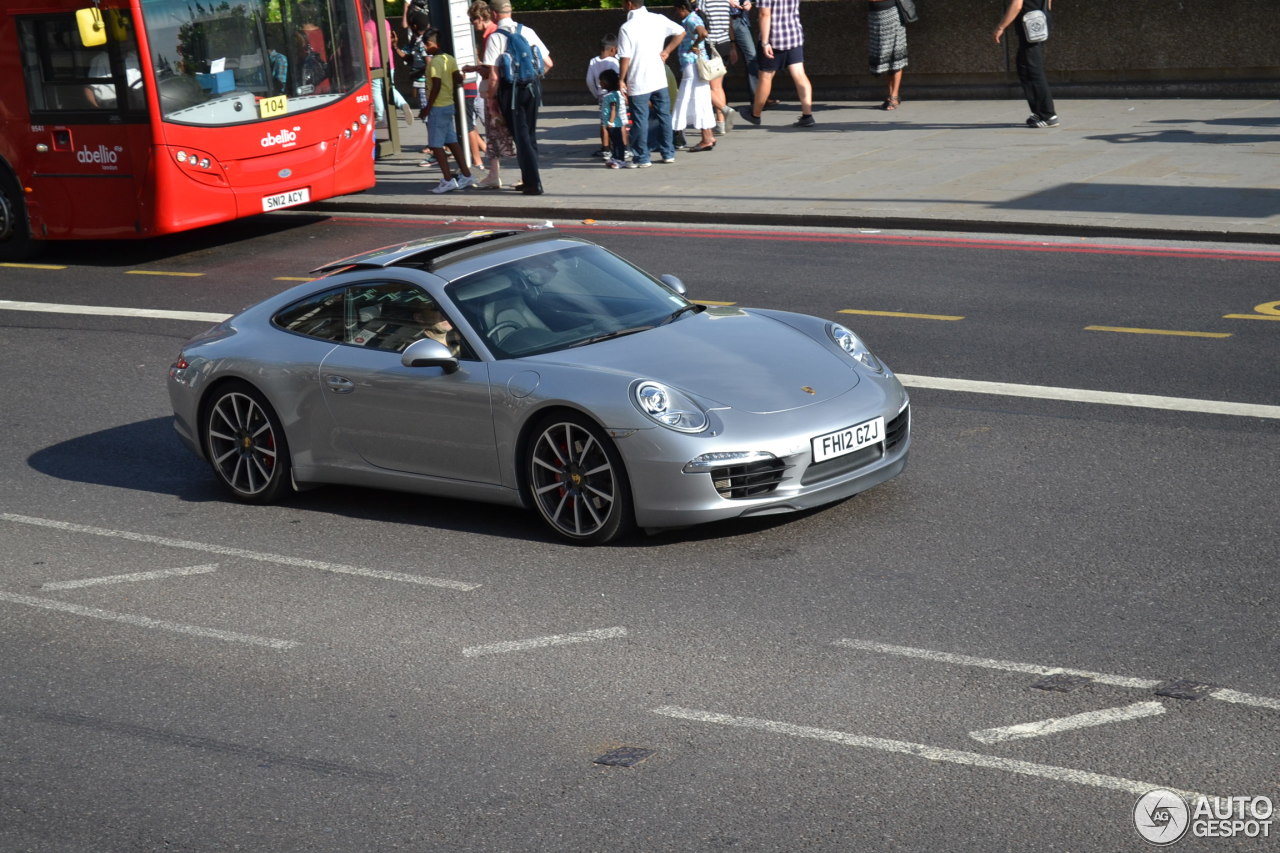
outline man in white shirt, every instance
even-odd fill
[[[535,136],[538,112],[541,101],[540,83],[536,80],[531,83],[514,83],[497,74],[499,108],[511,131],[522,176],[520,191],[525,194],[538,195],[543,193],[540,177],[537,144]],[[507,49],[509,40],[503,33],[517,33],[517,24],[513,20],[510,0],[491,0],[490,4],[499,28],[486,41],[483,65],[497,70],[502,56]],[[531,28],[520,25],[518,32],[541,56],[545,71],[551,69],[553,64],[546,46]]]
[[[620,29],[618,51],[623,92],[627,97],[633,128],[630,139],[633,156],[630,167],[642,169],[651,165],[649,118],[651,108],[659,124],[658,146],[664,163],[675,163],[675,152],[671,122],[671,108],[665,64],[671,53],[675,51],[685,36],[684,27],[669,18],[649,12],[645,6],[645,0],[625,0],[629,18]]]

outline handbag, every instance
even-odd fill
[[[698,74],[702,80],[711,81],[725,76],[727,70],[724,61],[713,44],[704,43],[705,52],[697,52],[696,59]]]
[[[904,24],[917,22],[919,18],[918,12],[914,0],[896,0],[896,4],[900,21]]]
[[[1041,10],[1029,11],[1023,16],[1022,20],[1026,41],[1030,43],[1045,42],[1049,36],[1049,25],[1048,18],[1045,12]]]

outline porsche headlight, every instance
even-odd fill
[[[708,420],[706,412],[684,393],[654,381],[643,381],[636,384],[633,389],[633,400],[639,410],[660,425],[683,432],[698,432],[706,428]]]
[[[868,368],[877,372],[883,372],[883,365],[854,333],[840,324],[830,323],[827,327],[828,333],[834,342],[851,357]]]

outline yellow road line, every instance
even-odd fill
[[[1222,317],[1226,319],[1242,319],[1261,320],[1280,321],[1280,315],[1254,314],[1229,314]]]
[[[0,267],[31,269],[63,270],[69,267],[61,265],[5,262],[7,263],[0,263]]]
[[[1099,326],[1087,326],[1084,330],[1139,334],[1194,337],[1219,339],[1231,337],[1231,333],[1219,333],[1188,331],[1166,330],[1121,327]]]
[[[206,273],[192,272],[156,271],[150,270],[127,270],[126,274],[161,276],[184,277],[202,277]]]
[[[902,318],[922,319],[946,321],[957,321],[966,319],[962,316],[944,315],[868,310],[848,309],[842,309],[837,313]]]

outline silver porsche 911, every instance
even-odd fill
[[[178,434],[210,467],[234,499],[258,503],[273,501],[290,490],[325,483],[375,487],[534,508],[554,533],[572,542],[594,544],[614,540],[634,526],[655,530],[729,518],[791,512],[837,501],[890,479],[904,469],[910,442],[909,398],[897,378],[846,327],[820,318],[773,310],[709,307],[686,300],[684,285],[674,276],[653,277],[592,242],[545,231],[478,231],[405,243],[337,261],[315,271],[320,277],[263,301],[189,341],[168,373]]]

